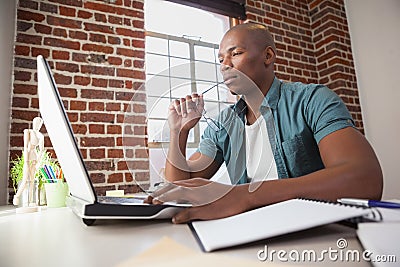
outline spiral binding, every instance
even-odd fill
[[[316,199],[300,197],[296,199],[298,199],[308,201],[319,202],[327,204],[343,206],[359,209],[369,210],[371,212],[368,214],[363,216],[352,218],[345,221],[356,224],[364,222],[378,222],[383,220],[383,218],[382,214],[378,209],[374,208],[358,206],[338,202],[330,201],[331,200]]]

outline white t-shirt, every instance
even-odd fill
[[[271,147],[268,136],[267,128],[265,120],[263,116],[259,116],[259,118],[251,125],[245,125],[246,145],[246,161],[248,181],[249,182],[279,179],[278,178],[277,169],[276,164]]]

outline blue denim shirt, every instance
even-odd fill
[[[345,105],[338,95],[325,86],[314,84],[292,83],[284,83],[275,78],[260,107],[260,111],[267,124],[268,136],[276,164],[279,178],[289,178],[302,176],[324,168],[319,151],[318,144],[324,137],[335,131],[348,127],[355,127],[351,116]],[[208,126],[205,130],[197,151],[212,158],[220,164],[225,162],[232,184],[247,183],[245,135],[245,117],[247,106],[244,100],[240,99],[237,103],[222,111],[216,120],[220,125],[221,130],[216,132]]]

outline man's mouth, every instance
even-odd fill
[[[235,76],[228,76],[224,77],[224,83],[227,85],[231,83],[232,83],[232,81],[236,78],[238,77]]]

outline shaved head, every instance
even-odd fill
[[[225,35],[227,35],[235,31],[242,31],[246,32],[253,41],[263,49],[268,46],[272,47],[272,48],[276,54],[276,48],[275,43],[272,36],[268,30],[267,27],[261,24],[248,22],[250,23],[239,24],[233,27],[227,31]]]

